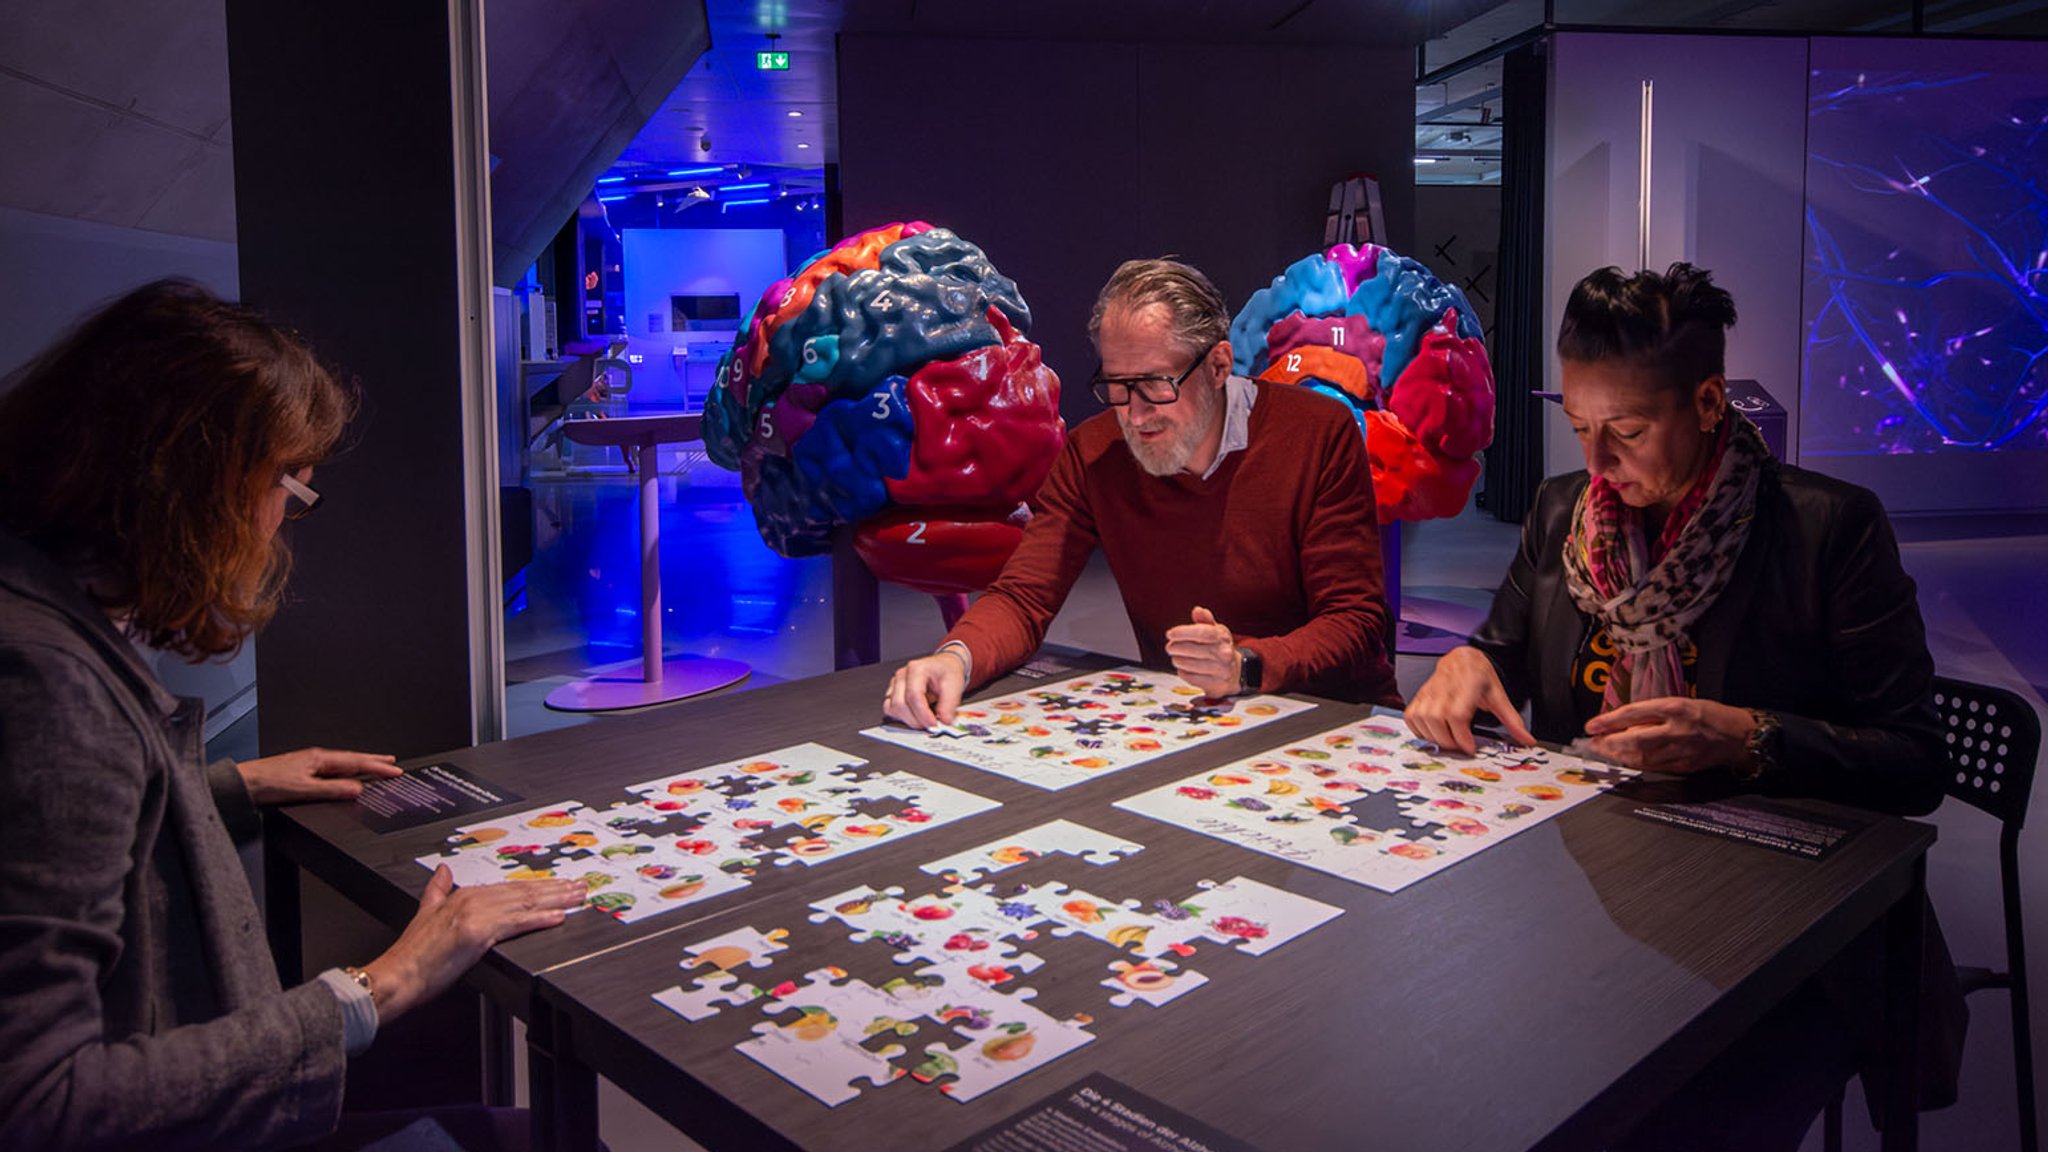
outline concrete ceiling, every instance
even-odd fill
[[[55,216],[228,242],[235,239],[225,2],[221,0],[10,0],[0,7],[0,156],[0,206]],[[573,213],[598,174],[608,167],[669,95],[709,42],[702,5],[679,0],[490,0],[486,12],[497,265],[516,278]]]
[[[0,156],[0,205],[50,215],[224,241],[235,239],[224,0],[12,0],[0,8]]]

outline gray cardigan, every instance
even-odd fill
[[[279,1147],[330,1133],[339,1115],[346,1064],[342,1015],[334,993],[317,981],[283,992],[233,840],[254,835],[257,814],[231,763],[203,764],[202,704],[166,693],[125,640],[64,570],[14,536],[0,532],[0,1148],[150,1148],[154,1150]]]

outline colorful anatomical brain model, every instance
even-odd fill
[[[766,292],[721,364],[702,420],[706,452],[715,463],[739,471],[763,540],[783,556],[799,557],[827,552],[837,526],[855,524],[855,547],[877,576],[944,597],[977,590],[993,580],[1021,537],[1022,504],[1035,493],[1064,442],[1057,377],[1027,338],[1031,314],[1013,282],[996,271],[980,249],[945,229],[914,221],[865,231],[818,255]]]
[[[1230,327],[1236,372],[1266,381],[1304,385],[1342,400],[1351,406],[1366,438],[1381,523],[1451,516],[1461,511],[1482,468],[1477,455],[1492,439],[1493,379],[1477,322],[1461,290],[1438,280],[1418,262],[1374,245],[1340,245],[1298,261],[1247,302]]]

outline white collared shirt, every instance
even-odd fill
[[[1249,416],[1257,396],[1257,386],[1249,379],[1233,374],[1226,378],[1225,388],[1224,427],[1216,456],[1200,477],[1205,480],[1211,477],[1228,455],[1247,446]]]

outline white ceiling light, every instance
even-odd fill
[[[800,149],[808,149],[812,146],[806,142],[800,142],[795,146]]]
[[[787,116],[791,118],[800,118],[805,114],[800,110],[792,109],[787,112]]]

